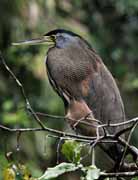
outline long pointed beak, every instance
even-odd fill
[[[32,39],[23,41],[15,42],[17,43],[13,43],[11,44],[15,46],[22,45],[30,45],[45,44],[51,45],[55,44],[54,40],[50,37],[52,36],[43,36],[40,38]]]

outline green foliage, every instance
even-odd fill
[[[96,166],[89,166],[86,172],[86,180],[95,180],[99,178],[100,174],[100,169],[96,168]]]
[[[66,162],[62,163],[52,168],[48,168],[44,174],[45,175],[43,175],[39,178],[37,179],[40,180],[47,180],[58,177],[59,176],[65,173],[70,172],[77,171],[75,170],[79,169],[79,167],[72,163],[64,163]]]
[[[83,180],[95,180],[99,178],[100,174],[100,169],[97,169],[95,166],[83,167],[83,165],[79,164],[80,165],[76,165],[72,163],[66,163],[64,162],[52,168],[48,168],[44,174],[45,175],[43,175],[39,178],[37,179],[40,180],[47,180],[55,178],[60,176],[68,172],[72,172],[80,169],[85,174],[80,178]]]
[[[71,162],[74,162],[72,163],[64,163],[66,162],[61,163],[58,165],[52,168],[48,168],[44,174],[39,178],[37,179],[42,180],[46,180],[50,179],[55,178],[68,172],[72,172],[78,170],[79,170],[84,173],[83,174],[81,178],[83,180],[95,180],[99,178],[100,174],[100,169],[93,165],[87,166],[86,167],[82,165],[80,161],[81,159],[81,143],[79,143],[73,140],[67,140],[62,146],[62,152],[67,159]]]
[[[63,143],[61,152],[64,154],[68,161],[73,162],[71,163],[79,164],[81,159],[81,151],[82,147],[81,143],[79,143],[74,140],[66,140],[64,144]]]
[[[130,180],[138,180],[138,177],[135,177]]]
[[[48,168],[44,174],[37,180],[47,180],[55,178],[68,172],[72,172],[78,170],[80,170],[82,173],[83,174],[81,178],[83,180],[83,179],[88,180],[95,180],[99,178],[100,174],[100,169],[93,165],[87,166],[86,167],[81,164],[81,156],[82,144],[77,142],[74,140],[66,140],[64,144],[62,146],[62,150],[61,150],[64,155],[71,163],[64,163],[66,162],[61,163],[58,165],[52,168]]]

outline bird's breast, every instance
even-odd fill
[[[91,65],[90,61],[78,50],[76,50],[75,53],[69,49],[60,49],[56,48],[49,51],[47,58],[47,67],[52,77],[56,83],[61,89],[66,90],[74,97],[81,97],[82,95],[82,93],[87,94],[89,86],[88,83],[90,74],[91,75],[93,71],[92,63]]]
[[[70,49],[60,49],[56,48],[51,50],[48,54],[47,62],[49,69],[53,75],[54,73],[56,77],[56,80],[59,76],[61,81],[61,78],[64,78],[68,80],[75,80],[80,81],[84,79],[93,71],[93,68],[91,63],[85,55],[77,49],[77,51],[75,48],[75,52]]]

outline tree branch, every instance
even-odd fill
[[[18,88],[19,88],[23,98],[24,98],[24,102],[25,100],[27,110],[29,110],[33,116],[34,118],[41,127],[44,128],[45,127],[44,124],[43,124],[35,113],[32,107],[31,106],[29,101],[26,95],[24,88],[22,84],[18,79],[11,69],[9,68],[5,61],[4,56],[3,58],[1,51],[0,54],[0,58],[2,62],[2,64],[3,64],[5,68],[11,76],[15,81]]]
[[[124,128],[118,132],[116,134],[112,135],[105,133],[103,134],[105,135],[99,135],[95,137],[91,137],[87,136],[77,135],[69,133],[65,133],[65,132],[49,128],[45,126],[39,118],[38,115],[47,117],[55,119],[66,119],[66,117],[64,116],[60,116],[52,115],[34,111],[27,97],[23,86],[16,76],[8,66],[5,61],[3,57],[1,51],[0,53],[0,58],[2,63],[7,71],[16,83],[17,87],[19,88],[26,105],[27,110],[29,111],[35,120],[40,126],[40,128],[10,128],[3,125],[0,125],[0,129],[4,131],[12,132],[16,132],[20,133],[25,132],[44,131],[49,132],[48,136],[59,138],[59,140],[63,139],[61,140],[72,138],[75,140],[82,142],[88,143],[90,146],[91,144],[93,149],[97,144],[104,143],[116,143],[121,144],[124,148],[128,150],[130,154],[135,155],[135,157],[138,157],[138,148],[134,147],[129,144],[129,140],[135,128],[138,123],[138,117],[129,120],[124,122],[112,124],[109,123],[105,124],[101,124],[101,122],[100,121],[96,119],[92,119],[86,116],[77,121],[77,122],[90,126],[94,126],[90,123],[85,121],[87,119],[90,121],[94,121],[99,123],[97,129],[102,128],[111,127],[123,126],[127,124],[131,125],[130,127]],[[138,175],[138,171],[132,171],[133,169],[132,170],[130,166],[131,172],[117,172],[109,173],[101,172],[101,177],[119,177],[134,176]],[[130,134],[128,141],[126,141],[120,137],[123,134],[128,131],[131,131]],[[121,163],[125,159],[123,155]],[[71,121],[75,121],[74,119],[70,119]],[[60,146],[60,143],[57,145]],[[137,167],[134,168],[138,169]],[[130,124],[134,123],[133,124],[133,125]]]
[[[131,172],[116,172],[110,173],[102,172],[100,173],[100,177],[106,178],[107,177],[133,177],[138,176],[138,171],[133,171]]]

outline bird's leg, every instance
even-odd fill
[[[68,107],[67,111],[67,115],[66,116],[67,120],[73,129],[74,128],[75,128],[81,132],[79,133],[86,134],[88,136],[96,136],[96,132],[98,124],[98,123],[95,119],[92,112],[85,102],[84,100],[72,100]]]
[[[86,115],[86,116],[79,119],[77,121],[73,126],[75,129],[76,127],[79,123],[84,122],[84,120],[88,118],[90,115],[91,117],[91,114],[92,112]]]

